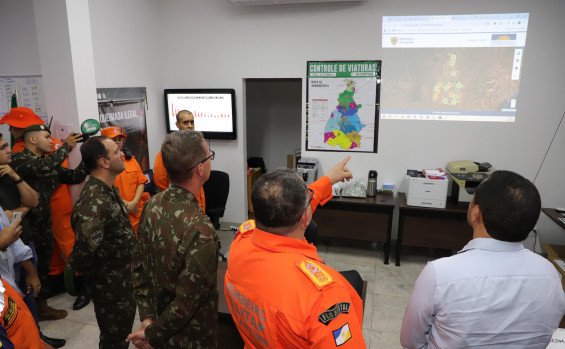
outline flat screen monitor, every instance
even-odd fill
[[[382,76],[381,119],[514,122],[519,104],[519,89],[529,16],[528,12],[501,14],[438,15],[434,16],[384,16],[382,22],[383,71]]]
[[[235,95],[235,89],[164,89],[167,124],[167,131],[170,132],[178,130],[176,126],[176,117],[177,113],[183,110],[189,110],[194,116],[195,126],[195,130],[202,132],[205,138],[210,139],[222,139],[233,140],[237,139],[236,122]]]

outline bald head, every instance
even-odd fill
[[[177,120],[176,125],[179,130],[194,130],[195,126],[194,121],[194,116],[190,111],[186,110],[182,110],[177,113],[176,118]]]

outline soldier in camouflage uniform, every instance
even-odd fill
[[[33,242],[38,258],[38,273],[43,288],[38,297],[37,305],[39,318],[53,319],[66,317],[66,310],[56,310],[47,306],[47,289],[49,282],[48,274],[52,256],[54,240],[52,229],[52,213],[50,204],[51,196],[60,183],[71,184],[77,184],[83,181],[88,173],[82,163],[74,170],[63,167],[63,162],[82,136],[71,133],[65,140],[64,144],[50,156],[44,156],[52,152],[52,141],[49,128],[44,125],[31,125],[24,130],[25,149],[21,152],[13,154],[11,166],[39,195],[39,203],[37,207],[31,209],[27,214],[31,227],[30,231],[25,231],[21,236],[22,241],[27,244]]]
[[[162,157],[171,184],[169,188],[150,199],[143,210],[138,231],[138,240],[133,253],[132,268],[136,301],[143,326],[127,338],[140,348],[217,348],[217,336],[218,293],[217,289],[218,239],[212,224],[204,214],[195,196],[209,176],[214,153],[210,152],[201,132],[187,130],[172,133],[167,136],[162,146]]]
[[[100,334],[99,348],[127,348],[126,337],[131,332],[135,315],[135,303],[131,281],[131,254],[135,240],[135,236],[129,219],[127,210],[118,190],[113,184],[117,175],[125,169],[122,158],[123,154],[109,137],[102,136],[89,138],[81,148],[82,157],[87,169],[91,171],[91,175],[73,209],[71,220],[72,227],[76,234],[76,241],[69,258],[71,267],[80,273],[84,272],[87,290],[93,301]]]

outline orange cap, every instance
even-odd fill
[[[9,113],[5,114],[0,120],[0,124],[7,124],[13,127],[20,128],[26,128],[32,125],[45,125],[44,121],[38,116],[29,108],[25,107],[17,107],[11,109]]]
[[[118,136],[122,136],[127,139],[127,135],[125,135],[120,127],[109,127],[101,130],[101,135],[106,136],[112,139]]]

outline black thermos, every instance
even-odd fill
[[[370,170],[368,175],[367,194],[369,196],[374,196],[376,195],[377,183],[377,176],[378,174],[376,170]]]

